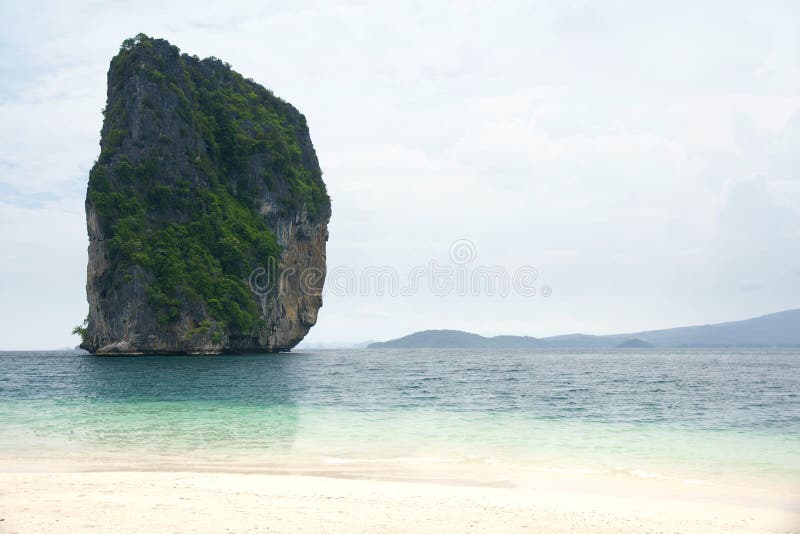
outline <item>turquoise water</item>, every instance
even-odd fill
[[[732,350],[590,351],[344,350],[271,355],[103,357],[53,352],[0,353],[0,458],[10,461],[33,459],[125,460],[136,463],[180,461],[214,464],[356,466],[445,463],[636,474],[702,480],[739,476],[800,482],[800,350]]]

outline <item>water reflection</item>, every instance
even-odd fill
[[[288,355],[252,355],[209,357],[167,356],[103,357],[56,354],[35,358],[20,354],[13,363],[4,354],[3,369],[14,369],[17,391],[4,391],[0,398],[17,397],[13,411],[20,431],[33,447],[47,448],[48,444],[57,443],[77,449],[84,447],[94,453],[135,452],[139,454],[210,453],[236,450],[290,451],[300,426],[296,384],[297,360]]]

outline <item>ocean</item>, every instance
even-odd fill
[[[364,474],[451,472],[461,467],[497,479],[509,473],[547,471],[662,478],[702,484],[729,480],[800,487],[800,350],[755,349],[570,351],[414,350],[326,350],[257,355],[100,357],[70,352],[0,352],[0,457],[6,465],[34,461],[82,461],[113,466],[236,469],[242,468],[292,472]]]

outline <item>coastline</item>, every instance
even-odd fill
[[[448,469],[412,471],[407,468],[381,473],[357,472],[337,466],[324,470],[266,472],[234,465],[185,468],[178,466],[129,466],[51,461],[0,463],[0,486],[1,530],[5,532],[32,532],[110,530],[121,532],[171,531],[194,532],[231,531],[420,532],[489,532],[503,526],[503,531],[684,532],[800,532],[797,494],[778,487],[772,492],[740,486],[694,484],[672,480],[581,473],[535,472],[509,478],[489,478],[477,471],[471,480]]]

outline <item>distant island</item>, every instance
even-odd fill
[[[367,348],[468,348],[507,349],[560,348],[610,349],[615,348],[686,347],[800,347],[800,309],[794,309],[744,320],[717,324],[681,327],[668,329],[608,335],[571,334],[539,338],[508,335],[489,337],[457,330],[426,330],[388,341],[370,343]]]
[[[653,348],[654,345],[638,338],[630,338],[632,339],[627,339],[618,344],[616,348]]]

